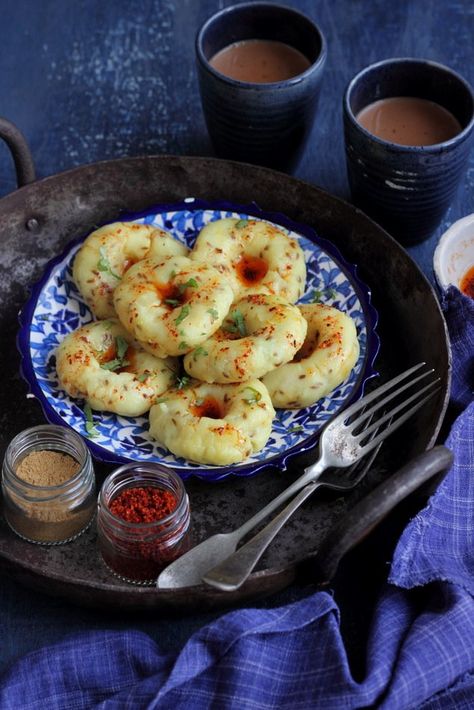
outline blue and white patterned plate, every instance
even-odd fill
[[[22,357],[21,372],[41,404],[46,418],[52,423],[67,424],[84,437],[96,459],[112,465],[132,461],[153,461],[172,467],[186,480],[191,474],[212,482],[231,475],[248,476],[269,467],[285,468],[291,457],[316,447],[319,433],[324,424],[350,402],[362,395],[365,382],[374,375],[373,364],[379,348],[379,341],[375,331],[377,315],[370,302],[370,291],[356,275],[356,268],[345,261],[334,245],[318,236],[309,227],[295,223],[281,214],[263,212],[255,204],[243,206],[222,202],[207,202],[190,198],[178,204],[155,206],[142,213],[119,218],[158,226],[170,231],[176,238],[191,246],[201,228],[210,221],[225,217],[255,217],[266,220],[281,227],[298,240],[305,253],[308,274],[306,292],[300,302],[311,302],[315,297],[348,313],[356,323],[360,347],[360,357],[348,380],[315,405],[301,410],[278,410],[270,439],[264,449],[241,464],[223,467],[198,465],[174,456],[151,440],[148,431],[148,417],[127,418],[109,413],[94,413],[94,422],[97,434],[92,440],[86,433],[83,404],[68,397],[59,387],[55,367],[55,349],[67,334],[92,320],[92,316],[72,280],[72,261],[83,239],[70,243],[64,253],[50,262],[42,278],[34,287],[29,300],[21,312],[18,345]]]

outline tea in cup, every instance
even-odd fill
[[[471,88],[465,80],[449,68],[427,60],[402,58],[385,60],[368,67],[355,76],[346,88],[343,105],[346,156],[349,180],[353,201],[405,245],[416,243],[428,238],[440,223],[451,202],[466,169],[472,142],[474,123],[474,97]]]
[[[294,170],[300,159],[314,122],[326,57],[326,42],[319,28],[308,18],[296,10],[270,3],[252,2],[226,8],[209,19],[199,31],[196,41],[198,76],[203,109],[209,134],[217,156],[285,170]]]

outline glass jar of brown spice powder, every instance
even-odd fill
[[[55,545],[73,540],[87,528],[93,518],[96,502],[94,472],[90,452],[80,436],[68,428],[52,425],[40,425],[21,432],[11,442],[5,454],[2,471],[3,513],[10,528],[21,537],[31,542],[48,545]]]

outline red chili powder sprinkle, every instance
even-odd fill
[[[135,487],[126,489],[114,498],[109,505],[109,509],[112,514],[127,522],[134,523],[150,523],[163,519],[172,513],[175,509],[177,505],[177,497],[170,491],[151,486],[147,487]]]
[[[466,295],[474,299],[474,266],[472,266],[464,275],[460,283],[460,290]]]

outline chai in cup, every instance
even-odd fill
[[[210,65],[215,69],[226,76],[239,81],[253,83],[269,83],[285,81],[305,72],[311,65],[310,61],[300,51],[285,43],[271,40],[252,39],[233,43],[218,52],[210,60]]]
[[[216,154],[220,157],[291,171],[297,166],[312,128],[316,112],[326,55],[326,42],[321,32],[314,22],[294,9],[265,2],[252,2],[226,8],[209,19],[198,32],[196,43],[198,78],[203,110],[209,134]]]
[[[386,60],[368,67],[355,76],[346,88],[343,104],[346,157],[349,182],[353,201],[405,245],[414,244],[428,238],[440,223],[465,173],[472,142],[474,123],[474,95],[468,83],[448,67],[422,59],[402,58]]]
[[[356,117],[357,122],[373,135],[386,141],[407,146],[426,146],[448,141],[462,131],[461,125],[452,113],[435,102],[419,98],[402,96],[378,100],[361,110]]]

